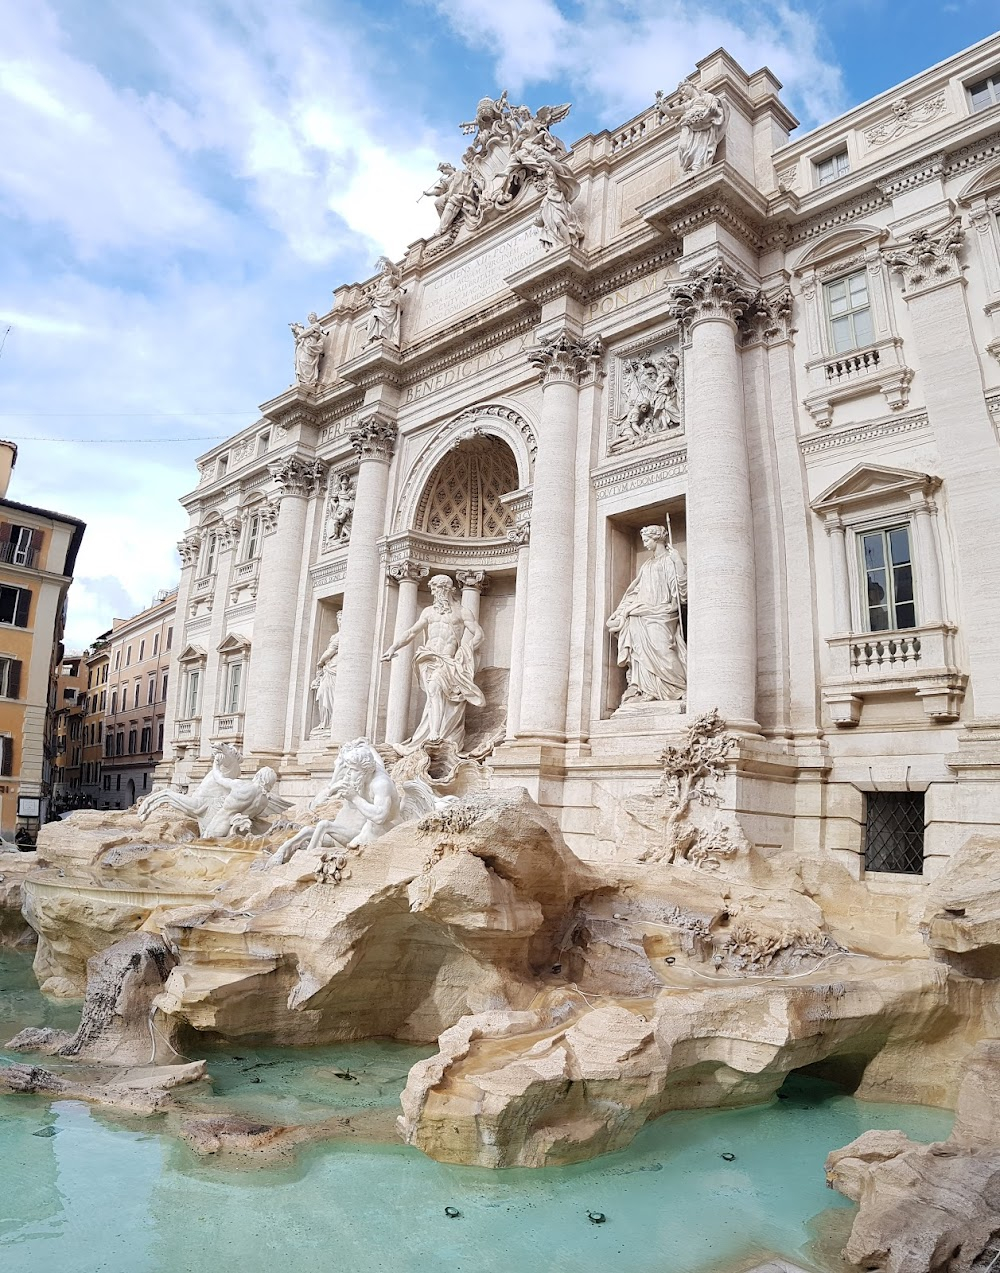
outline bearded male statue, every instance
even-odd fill
[[[433,602],[424,609],[413,626],[385,651],[382,661],[390,661],[404,646],[421,639],[414,658],[415,671],[426,698],[423,714],[414,734],[403,746],[409,749],[430,742],[451,741],[460,751],[464,742],[466,709],[468,705],[481,706],[485,703],[484,695],[475,683],[476,653],[483,640],[483,632],[475,616],[460,603],[452,580],[446,575],[437,575],[428,580]]]

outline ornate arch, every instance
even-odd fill
[[[859,224],[831,230],[807,246],[791,265],[792,274],[798,274],[820,265],[833,258],[850,254],[874,245],[880,245],[888,236],[888,231],[884,228],[869,224]]]
[[[535,428],[520,410],[502,402],[491,402],[468,408],[445,422],[430,436],[417,456],[401,486],[393,527],[394,532],[415,529],[421,509],[421,502],[434,471],[452,448],[465,438],[496,437],[508,446],[516,461],[518,487],[531,485],[534,459],[537,448]]]
[[[476,539],[501,537],[513,528],[513,515],[502,499],[518,488],[518,474],[515,456],[507,443],[493,434],[461,439],[449,450],[434,469],[420,496],[413,528],[424,533],[449,538]]]

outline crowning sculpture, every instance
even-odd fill
[[[482,706],[485,702],[484,694],[475,683],[476,653],[483,640],[483,631],[474,615],[456,599],[454,586],[449,576],[439,575],[430,579],[429,586],[433,599],[432,605],[425,608],[414,625],[385,651],[382,661],[390,661],[400,649],[421,638],[423,643],[417,649],[414,662],[417,677],[426,697],[423,715],[412,737],[404,746],[412,749],[429,742],[450,741],[460,750],[464,741],[466,706]]]
[[[525,106],[511,106],[505,90],[498,99],[486,97],[479,102],[475,119],[460,126],[473,139],[463,156],[463,168],[459,170],[449,163],[438,164],[439,178],[423,195],[434,198],[439,220],[437,236],[452,236],[462,224],[472,231],[498,215],[532,185],[543,193],[542,202],[535,220],[543,247],[578,246],[583,242],[583,228],[572,206],[581,188],[568,163],[569,153],[564,143],[549,130],[568,116],[571,105],[543,106],[534,114]]]
[[[296,382],[303,387],[311,390],[315,388],[319,381],[319,370],[327,332],[320,324],[318,316],[315,312],[309,312],[306,325],[295,322],[289,324],[295,343],[294,363]]]
[[[686,688],[687,651],[681,627],[681,607],[687,600],[687,578],[684,563],[668,539],[668,531],[663,525],[646,526],[640,531],[643,547],[650,553],[607,622],[607,628],[618,637],[618,665],[628,669],[628,684],[621,701],[622,705],[683,698]]]
[[[688,79],[678,86],[679,105],[669,108],[671,114],[679,118],[680,132],[678,149],[681,171],[687,174],[695,174],[712,165],[728,123],[729,113],[727,103],[710,91],[699,88]]]
[[[378,262],[380,274],[371,296],[371,306],[366,328],[366,343],[370,344],[381,341],[398,346],[400,341],[400,316],[405,289],[402,285],[402,270],[384,255]]]

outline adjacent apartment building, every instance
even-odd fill
[[[104,725],[107,708],[107,685],[110,661],[109,645],[111,634],[110,629],[94,640],[84,655],[86,674],[86,694],[83,723],[82,773],[82,787],[85,803],[91,807],[107,807],[107,795],[103,790]]]
[[[18,451],[13,443],[0,440],[0,832],[5,840],[13,839],[18,824],[33,834],[46,816],[51,795],[52,763],[49,717],[55,670],[63,658],[62,641],[67,595],[85,527],[84,522],[64,514],[11,501],[5,497]]]
[[[161,593],[152,605],[128,619],[115,619],[100,658],[93,661],[92,671],[102,670],[100,687],[93,678],[90,706],[97,693],[98,709],[103,715],[103,754],[96,802],[100,807],[127,808],[151,789],[153,771],[163,752],[165,706],[169,685],[168,669],[173,641],[177,590]],[[88,730],[102,727],[92,711],[86,722]]]
[[[57,674],[51,692],[51,705],[52,807],[54,812],[74,806],[83,800],[82,778],[83,725],[87,702],[85,687],[87,673],[83,654],[75,653],[65,655],[58,666]]]

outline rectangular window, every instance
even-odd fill
[[[99,744],[102,740],[102,723],[98,721],[96,729],[96,742]]]
[[[158,723],[157,734],[157,752],[162,753],[163,749],[164,733],[164,723],[162,720]]]
[[[168,652],[171,649],[173,628],[168,626],[166,638],[165,648]]]
[[[141,639],[139,646],[138,661],[142,662],[145,656],[145,639]]]
[[[162,680],[161,701],[166,701],[168,684],[168,674],[164,673]]]
[[[909,526],[903,525],[861,532],[858,536],[862,562],[866,630],[876,632],[917,627]]]
[[[105,744],[105,756],[110,758],[113,754],[113,746],[114,742],[112,734],[110,732],[106,735]]]
[[[207,536],[202,572],[202,576],[214,574],[216,564],[218,544],[218,536],[213,532]]]
[[[153,703],[155,699],[156,679],[155,681],[155,675],[149,677],[147,688],[147,705]]]
[[[866,815],[864,841],[864,866],[866,871],[914,874],[922,874],[924,850],[924,792],[870,792],[865,795]]]
[[[127,667],[131,664],[132,651],[132,647],[130,644],[126,649],[125,666]]]
[[[139,706],[141,694],[141,681],[137,679],[134,686],[133,703],[136,708]]]
[[[229,666],[227,678],[227,689],[224,710],[228,714],[237,713],[240,709],[242,672],[243,668],[242,663],[234,663]]]
[[[867,277],[864,270],[824,285],[824,292],[828,325],[833,350],[838,353],[861,348],[873,343],[874,338],[867,284]]]
[[[117,672],[120,668],[121,658],[121,649],[119,648],[115,650],[114,668]]]
[[[143,789],[146,789],[148,785],[148,773],[144,772],[142,776],[142,783]]]
[[[226,475],[228,467],[228,455],[223,455],[218,458],[217,465],[217,477],[221,478]]]
[[[111,774],[103,774],[103,789],[106,791],[110,791],[111,785]]]
[[[144,753],[150,752],[152,748],[152,727],[147,725],[143,727],[141,734],[140,745],[140,751]]]
[[[817,185],[824,186],[851,172],[847,150],[845,149],[815,163]]]
[[[198,716],[200,678],[200,673],[197,669],[188,673],[187,717],[192,718]]]
[[[247,528],[244,555],[244,560],[251,560],[257,556],[260,538],[260,515],[254,515],[249,520]]]
[[[13,738],[9,735],[0,736],[0,775],[7,777],[12,776],[14,771],[13,762]]]
[[[28,627],[28,622],[31,597],[30,590],[16,587],[0,586],[0,624],[6,624],[24,628]]]
[[[128,738],[128,754],[130,755],[135,754],[137,748],[138,734],[136,728],[129,729]]]
[[[116,790],[120,791],[121,787],[121,774],[119,773],[115,775],[116,777]]]
[[[983,80],[968,86],[968,91],[973,112],[977,112],[994,105],[1000,104],[1000,70]]]
[[[100,711],[104,712],[106,708],[106,700],[107,692],[106,690],[102,690],[100,695],[99,708]]]
[[[153,657],[157,656],[159,651],[159,633],[155,633],[153,638],[152,651],[151,653]]]
[[[123,712],[127,710],[128,696],[128,686],[123,684],[121,692],[121,709]]]
[[[111,699],[110,714],[114,716],[117,712],[117,690],[112,690],[111,695]]]
[[[115,745],[115,755],[118,756],[124,754],[124,750],[125,736],[123,731],[116,734]]]
[[[22,661],[9,658],[0,658],[0,697],[19,699]]]
[[[268,447],[270,435],[269,431],[266,431],[258,435],[257,444],[257,455],[260,456],[266,453]]]

